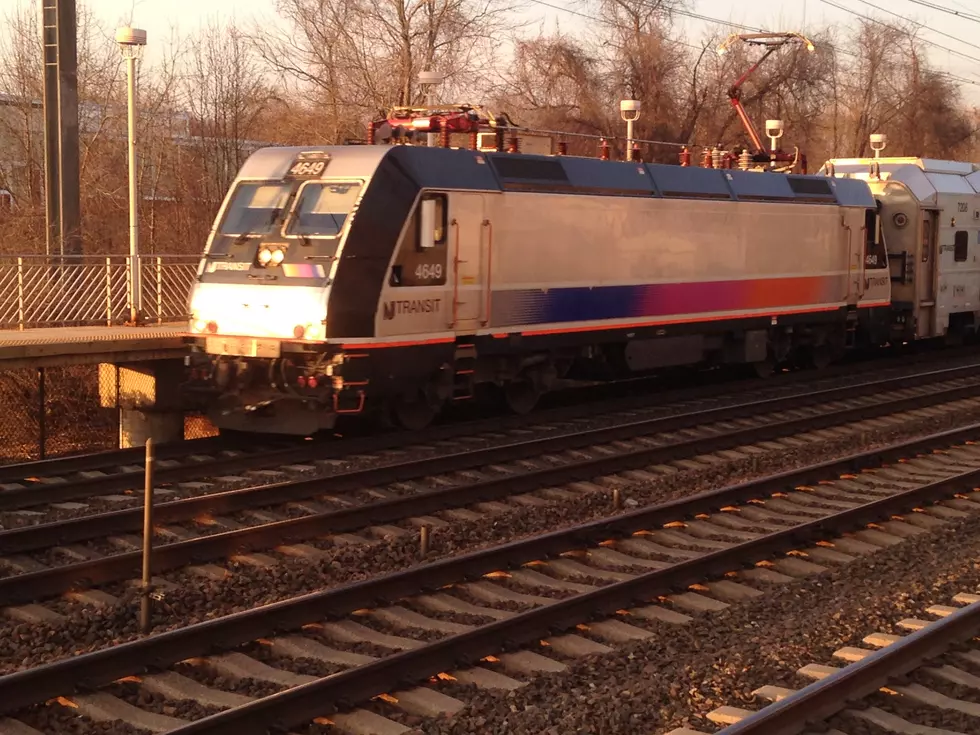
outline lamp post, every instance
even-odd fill
[[[434,104],[434,88],[445,80],[445,76],[437,72],[429,71],[424,71],[419,74],[419,82],[425,91],[426,106],[431,110]],[[434,132],[429,132],[427,136],[427,147],[434,147],[438,145],[438,133]]]
[[[146,31],[124,26],[116,32],[116,41],[127,64],[128,82],[128,142],[130,233],[130,322],[137,323],[142,313],[139,254],[138,223],[138,206],[136,140],[136,82],[137,62],[141,57],[147,41]]]
[[[633,123],[640,117],[641,103],[639,100],[622,100],[620,103],[620,111],[622,119],[627,123],[627,140],[626,161],[633,161]]]

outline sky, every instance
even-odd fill
[[[929,27],[922,30],[922,38],[965,54],[970,59],[933,47],[928,52],[933,63],[943,70],[972,81],[961,84],[966,100],[980,106],[980,23],[929,8],[912,0],[688,0],[688,7],[692,13],[748,25],[780,30],[800,30],[829,23],[854,23],[855,16],[839,8],[846,8],[856,13],[869,14],[883,20],[895,20],[887,10]],[[86,0],[103,22],[110,27],[131,22],[149,32],[148,55],[152,61],[154,39],[168,39],[174,26],[180,31],[191,31],[209,19],[233,18],[247,23],[257,18],[274,19],[274,0]],[[564,31],[574,32],[589,22],[578,15],[546,6],[548,5],[590,13],[589,0],[519,0],[527,6],[521,14],[536,29],[541,22],[547,31],[559,24]],[[938,5],[980,16],[980,0],[927,0],[927,4]],[[680,22],[693,40],[701,37],[707,26],[703,20],[681,17]],[[26,0],[0,0],[0,16],[13,9]]]

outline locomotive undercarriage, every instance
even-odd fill
[[[431,423],[448,404],[476,399],[504,405],[509,411],[523,415],[534,409],[543,395],[571,381],[609,381],[652,374],[671,368],[710,368],[741,363],[763,378],[778,370],[824,367],[840,358],[865,330],[854,317],[851,330],[839,321],[702,334],[640,335],[625,339],[610,334],[606,341],[583,345],[536,345],[509,344],[465,338],[453,343],[396,349],[337,350],[332,353],[293,352],[276,359],[196,353],[189,364],[188,394],[203,400],[215,425],[222,429],[308,435],[335,426],[342,416],[368,416],[415,431]]]

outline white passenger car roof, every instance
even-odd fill
[[[939,195],[961,195],[972,196],[980,194],[980,165],[974,163],[917,158],[883,158],[862,158],[832,159],[820,169],[820,173],[826,176],[829,170],[828,164],[832,165],[835,178],[857,179],[867,181],[876,190],[880,190],[881,186],[873,186],[879,182],[894,181],[903,183],[922,205],[937,205]],[[871,176],[872,164],[877,164],[881,177]]]

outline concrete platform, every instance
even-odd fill
[[[0,369],[59,366],[108,362],[130,362],[182,357],[189,352],[182,335],[187,334],[187,323],[182,323],[136,327],[115,326],[77,327],[63,327],[17,330],[0,330]]]

